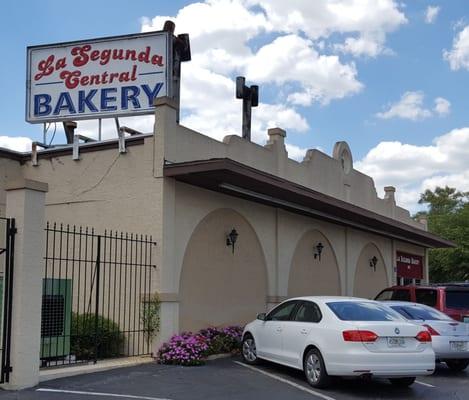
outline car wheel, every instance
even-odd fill
[[[242,355],[244,362],[251,365],[258,364],[259,360],[257,356],[256,346],[255,341],[252,335],[248,334],[243,338],[242,345]]]
[[[460,372],[466,369],[469,364],[469,360],[465,359],[461,359],[459,360],[446,360],[445,362],[449,368],[453,371],[458,372]]]
[[[304,359],[303,366],[304,371],[306,378],[308,382],[312,387],[319,388],[324,388],[329,385],[331,380],[326,370],[324,361],[322,355],[318,349],[310,349],[307,353]]]
[[[392,385],[399,387],[407,387],[413,384],[416,379],[416,377],[405,377],[403,378],[393,378],[389,379]]]

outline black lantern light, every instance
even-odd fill
[[[376,273],[376,266],[378,262],[378,260],[376,256],[374,256],[370,259],[369,264],[370,268],[374,268],[373,269]]]
[[[321,254],[324,248],[323,244],[320,242],[319,241],[315,247],[314,259],[316,259],[317,258],[320,262],[321,258]]]
[[[238,233],[235,228],[233,228],[226,238],[226,245],[228,246],[232,246],[232,253],[234,253],[234,248],[239,234]]]

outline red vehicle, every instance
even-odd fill
[[[435,308],[456,320],[469,323],[469,285],[465,284],[437,284],[439,285],[421,286],[412,285],[402,286],[394,286],[383,290],[376,296],[375,300],[385,301],[387,300],[406,301],[424,304]]]

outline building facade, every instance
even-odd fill
[[[386,187],[384,199],[378,197],[372,178],[354,169],[351,150],[345,142],[337,142],[331,157],[318,150],[309,150],[301,162],[290,159],[285,147],[285,132],[278,128],[270,129],[268,142],[262,146],[232,135],[220,142],[177,124],[177,108],[169,98],[156,99],[154,133],[129,137],[125,141],[125,152],[119,150],[119,142],[115,140],[52,148],[33,155],[0,150],[0,217],[5,213],[5,186],[12,181],[23,178],[48,183],[49,189],[46,198],[46,220],[60,223],[91,226],[98,230],[120,230],[152,235],[156,242],[153,255],[157,269],[151,280],[151,293],[158,293],[162,302],[161,313],[162,325],[158,342],[177,332],[212,326],[245,323],[289,296],[338,294],[372,298],[383,288],[412,278],[416,283],[428,281],[427,248],[448,247],[452,244],[427,232],[424,223],[413,220],[408,212],[396,205],[393,187]],[[406,277],[406,268],[397,268],[403,255],[413,256],[420,264],[408,267],[411,272]],[[229,235],[234,230],[238,234],[230,243]]]

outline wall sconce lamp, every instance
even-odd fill
[[[318,259],[320,262],[321,258],[321,254],[324,248],[323,244],[320,242],[318,242],[316,246],[314,248],[316,252],[314,254],[314,259]]]
[[[236,243],[238,236],[239,235],[235,228],[233,228],[226,238],[226,245],[232,247],[232,253],[234,254],[235,243]]]
[[[373,268],[374,272],[376,272],[376,266],[378,262],[378,260],[376,256],[374,256],[370,259],[369,264],[370,268]]]

